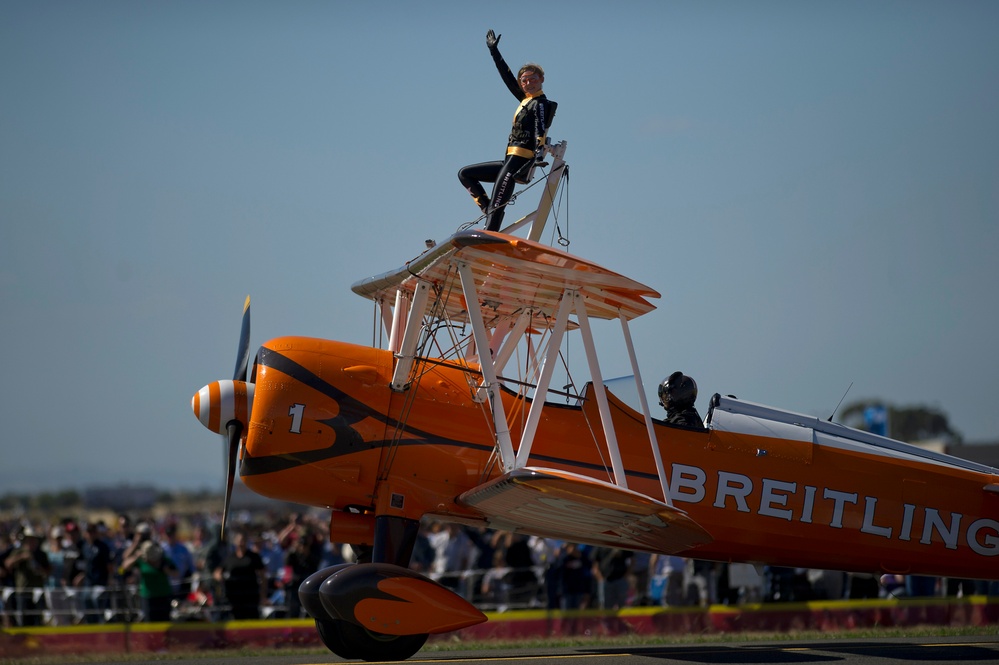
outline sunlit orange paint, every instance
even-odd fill
[[[986,488],[997,481],[988,475],[907,459],[882,456],[797,441],[715,430],[693,431],[656,422],[656,433],[676,506],[709,533],[714,541],[679,554],[700,558],[863,571],[885,570],[980,578],[996,577],[996,529],[991,520],[999,519],[999,494]],[[269,367],[260,367],[246,449],[249,458],[283,457],[288,468],[247,476],[245,459],[242,479],[251,489],[276,498],[341,509],[356,504],[419,520],[426,513],[488,524],[487,518],[456,502],[457,496],[502,474],[495,461],[489,422],[480,403],[473,401],[462,368],[449,362],[431,367],[416,387],[406,426],[396,431],[407,395],[388,389],[392,356],[388,352],[336,342],[301,338],[284,338],[264,345],[305,366],[321,364],[324,385],[368,411],[349,428],[358,438],[352,439],[321,420],[343,414],[343,404]],[[606,446],[599,428],[590,426],[598,416],[592,399],[585,399],[582,407],[551,404],[541,419],[531,463],[607,481]],[[612,412],[630,488],[663,500],[641,416],[611,395]],[[364,383],[343,369],[361,364],[379,368],[379,383]],[[302,435],[290,435],[289,408],[296,403],[306,404]],[[505,391],[506,413],[526,413],[529,404]],[[393,492],[404,495],[404,506],[393,508],[387,498]],[[511,420],[513,439],[517,440],[522,422]]]
[[[260,346],[249,383],[243,382],[242,359],[248,357],[249,299],[244,312],[235,379],[208,384],[191,400],[195,414],[210,430],[222,433],[230,417],[245,434],[239,473],[248,488],[272,498],[331,508],[330,539],[370,547],[371,561],[320,570],[303,583],[301,597],[330,649],[346,658],[403,658],[416,652],[426,635],[480,623],[485,617],[459,596],[405,568],[418,520],[427,517],[580,543],[671,553],[698,559],[850,571],[906,573],[999,580],[999,470],[909,446],[806,416],[714,395],[702,426],[675,426],[634,409],[603,388],[590,321],[619,321],[637,384],[642,384],[628,323],[653,311],[657,290],[560,249],[504,233],[465,229],[434,245],[402,267],[355,283],[351,291],[373,301],[389,338],[385,349],[305,337],[275,338]],[[593,381],[577,394],[550,392],[554,368],[567,333],[578,332]],[[553,161],[545,192],[553,194],[564,169],[565,142],[545,146]],[[540,238],[553,198],[546,195],[537,209],[512,226],[533,218],[529,238]],[[503,374],[515,352],[524,355],[524,377]]]
[[[391,598],[376,597],[363,600],[356,605],[354,615],[358,624],[370,630],[391,635],[406,635],[424,633],[434,634],[452,631],[487,621],[486,616],[467,601],[454,593],[430,581],[407,577],[395,577],[382,580],[377,584],[377,590]]]

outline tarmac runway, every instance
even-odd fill
[[[898,638],[755,642],[735,642],[627,647],[603,647],[508,649],[465,651],[421,651],[405,663],[437,663],[449,665],[515,665],[543,662],[558,663],[562,665],[662,665],[679,664],[756,665],[764,663],[793,664],[831,663],[849,665],[975,663],[999,663],[999,635],[993,636]],[[220,656],[170,660],[173,665],[322,665],[344,661],[333,655],[300,655]],[[162,665],[163,660],[139,656],[128,663]]]

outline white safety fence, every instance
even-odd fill
[[[0,626],[44,625],[49,626],[133,622],[145,621],[138,584],[121,584],[111,586],[38,588],[19,593],[14,587],[0,587]],[[506,568],[471,570],[427,575],[470,601],[485,612],[542,607],[544,600],[544,568],[536,567],[522,571]],[[228,618],[230,607],[223,597],[214,597],[201,593],[185,591],[177,594],[172,601],[171,621],[220,621]],[[289,612],[288,599],[283,590],[270,595],[269,602],[260,606],[261,618],[285,618]],[[195,578],[194,584],[184,584],[185,589],[199,587]],[[516,574],[530,571],[528,576]]]

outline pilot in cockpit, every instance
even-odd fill
[[[658,391],[660,405],[664,407],[667,413],[666,422],[679,425],[703,427],[703,422],[694,405],[697,397],[697,386],[693,378],[685,375],[681,371],[676,371],[660,384]]]

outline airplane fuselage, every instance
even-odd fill
[[[995,476],[824,436],[768,436],[713,427],[705,429],[676,427],[655,420],[655,433],[669,483],[670,500],[710,534],[714,541],[678,554],[702,559],[867,572],[907,573],[987,579],[999,577],[999,501]],[[253,406],[240,471],[243,482],[256,492],[273,498],[332,508],[331,539],[353,543],[368,536],[364,515],[389,515],[418,520],[425,515],[471,523],[482,521],[475,510],[455,502],[459,494],[501,475],[490,418],[476,388],[476,366],[462,367],[453,362],[426,363],[406,391],[390,389],[394,358],[389,351],[325,340],[290,337],[271,340],[261,348],[255,370]],[[610,478],[607,450],[594,400],[583,398],[581,406],[546,404],[529,459],[546,467],[605,480]],[[664,499],[642,416],[611,396],[612,415],[629,489]],[[503,398],[513,440],[517,441],[531,402],[505,390]]]

